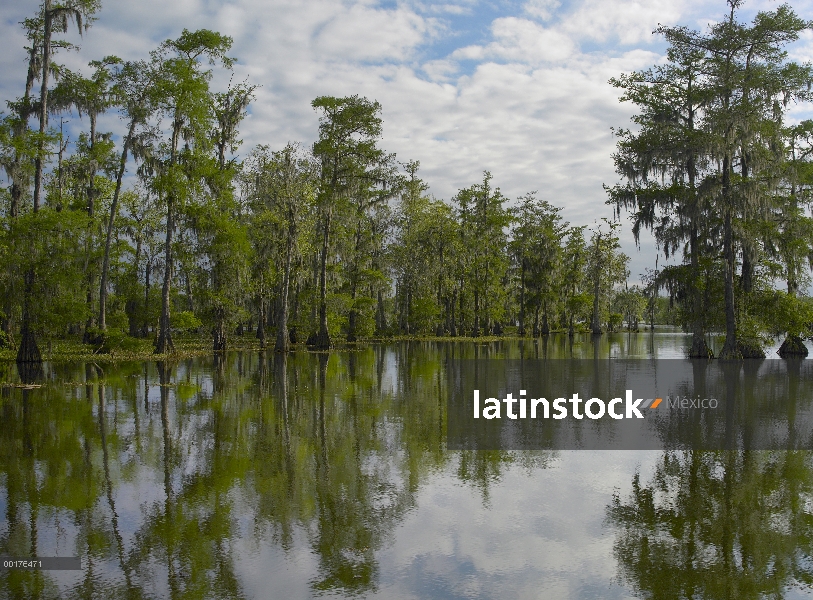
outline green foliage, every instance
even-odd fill
[[[182,311],[172,314],[172,327],[179,330],[186,331],[194,331],[201,327],[203,323],[195,314],[190,311]]]
[[[611,313],[609,316],[607,321],[608,325],[608,329],[611,331],[617,331],[621,326],[623,322],[624,316],[620,313]]]
[[[682,252],[684,264],[653,280],[652,285],[669,284],[671,296],[680,303],[681,320],[694,335],[693,347],[701,356],[704,331],[723,328],[726,332],[725,356],[737,356],[737,335],[749,344],[756,342],[764,329],[752,311],[752,294],[765,292],[759,288],[760,268],[786,278],[789,294],[795,294],[810,281],[802,266],[811,254],[811,219],[807,216],[812,124],[784,125],[788,103],[810,99],[813,67],[788,61],[785,48],[812,25],[796,16],[787,4],[757,15],[751,25],[737,21],[740,2],[730,2],[730,12],[702,33],[685,27],[658,27],[668,44],[667,63],[609,80],[611,84],[623,90],[621,100],[636,104],[635,129],[617,129],[616,172],[626,181],[607,189],[611,205],[632,211],[632,230],[637,240],[642,228],[651,230],[666,258]]]
[[[612,303],[615,310],[622,315],[622,321],[626,321],[628,330],[637,330],[639,322],[643,317],[645,309],[647,305],[647,299],[644,294],[636,285],[631,288],[620,290],[616,293]]]
[[[761,295],[754,312],[762,316],[762,320],[757,327],[752,325],[751,329],[757,329],[757,331],[766,331],[772,335],[786,334],[790,337],[809,338],[813,335],[813,299],[795,296],[780,290],[772,290]]]
[[[511,215],[503,205],[507,200],[501,193],[499,188],[494,189],[491,184],[492,174],[484,171],[482,183],[460,190],[453,200],[457,207],[460,230],[461,246],[469,251],[462,258],[459,270],[462,280],[458,294],[465,294],[471,297],[473,302],[469,319],[461,315],[462,320],[471,324],[472,336],[479,336],[484,331],[489,333],[493,324],[504,318],[506,288],[503,283],[508,267],[508,256],[506,251],[508,240],[506,231],[512,220]]]
[[[610,306],[616,284],[625,282],[629,274],[626,268],[630,258],[620,250],[619,236],[614,232],[621,226],[617,223],[605,220],[600,224],[596,224],[591,230],[591,240],[587,249],[586,264],[586,277],[593,296],[593,306],[591,328],[594,333],[599,333],[602,322],[608,322],[610,311]]]

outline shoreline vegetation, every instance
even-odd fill
[[[82,341],[81,337],[48,340],[43,346],[42,353],[43,362],[59,363],[86,362],[109,364],[128,362],[149,362],[160,361],[173,362],[195,357],[212,356],[211,337],[205,334],[187,333],[179,334],[175,332],[174,337],[176,347],[173,353],[155,354],[155,341],[151,339],[128,339],[124,345],[105,349]],[[566,329],[553,330],[548,334],[536,336],[518,334],[515,327],[511,327],[501,335],[473,336],[400,335],[385,337],[370,337],[351,342],[342,341],[334,343],[330,349],[320,349],[302,342],[290,345],[289,352],[313,352],[361,350],[373,345],[409,342],[463,343],[480,345],[504,342],[524,341],[533,344],[563,336],[574,339]],[[603,338],[606,333],[618,336],[636,335],[684,333],[678,326],[655,324],[654,333],[647,325],[635,330],[625,328],[600,334],[592,334],[587,326],[583,326],[574,332],[574,336],[588,336],[591,341]],[[228,353],[241,351],[275,353],[274,349],[263,345],[254,335],[231,335]],[[12,347],[0,348],[0,363],[8,364],[16,361],[16,352]],[[719,332],[713,335],[721,337],[725,334]],[[218,356],[226,353],[213,353]]]
[[[489,172],[447,201],[430,195],[416,160],[401,162],[383,149],[382,105],[361,96],[319,96],[311,103],[319,123],[317,140],[310,146],[292,142],[278,151],[261,144],[239,156],[241,123],[248,115],[258,85],[248,80],[213,90],[214,70],[233,74],[232,38],[203,28],[165,41],[142,60],[126,61],[111,55],[90,62],[87,76],[55,63],[57,53],[79,49],[58,36],[73,26],[87,31],[101,7],[99,0],[44,1],[38,12],[21,23],[27,38],[28,70],[23,93],[0,119],[0,159],[9,183],[0,193],[0,356],[13,355],[19,364],[38,365],[67,339],[81,339],[93,356],[178,356],[204,350],[175,332],[210,332],[207,351],[219,354],[247,342],[283,353],[302,344],[318,350],[374,339],[500,339],[507,331],[536,338],[555,331],[601,333],[669,322],[692,334],[689,357],[714,357],[705,337],[713,331],[726,334],[719,358],[763,357],[768,337],[785,335],[781,356],[807,356],[804,339],[813,336],[813,303],[807,295],[813,263],[813,121],[787,124],[789,106],[812,99],[813,67],[788,61],[785,48],[812,26],[786,5],[758,14],[751,25],[737,20],[741,0],[728,0],[728,14],[704,33],[677,26],[657,29],[669,45],[665,63],[609,80],[637,110],[631,129],[616,128],[617,150],[613,158],[621,183],[604,187],[616,219],[575,226],[562,219],[562,207],[532,191],[512,201],[501,193]],[[628,216],[637,241],[642,229],[653,233],[660,254],[682,261],[646,271],[634,286],[619,240],[622,215]],[[124,136],[98,130],[97,116],[114,111],[123,119]],[[71,141],[64,131],[64,115],[78,115],[88,129]]]

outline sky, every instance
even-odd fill
[[[562,208],[564,218],[574,225],[591,225],[602,217],[613,218],[603,187],[618,182],[611,157],[616,143],[611,128],[628,127],[635,107],[619,102],[619,92],[608,83],[609,78],[664,62],[666,44],[653,31],[659,24],[703,30],[727,14],[725,1],[673,0],[451,0],[442,2],[354,0],[139,0],[135,2],[104,0],[97,19],[81,38],[74,32],[65,37],[81,46],[79,51],[58,54],[57,61],[89,75],[88,62],[113,53],[124,59],[142,59],[163,40],[176,37],[185,29],[209,28],[233,37],[234,79],[259,85],[248,118],[241,124],[244,154],[260,142],[278,150],[291,140],[310,145],[317,137],[318,116],[309,104],[319,95],[343,96],[357,94],[381,102],[384,128],[381,146],[401,161],[420,160],[420,174],[436,198],[450,200],[459,189],[481,181],[484,169],[493,173],[493,183],[512,201],[530,191]],[[1,0],[0,5],[0,101],[22,95],[26,72],[25,39],[19,21],[36,13],[40,3],[30,0]],[[647,233],[636,248],[626,216],[622,215],[622,247],[629,256],[632,283],[648,268],[654,268],[657,248]],[[788,50],[792,60],[813,61],[813,32],[808,31]],[[774,10],[780,3],[769,0],[747,0],[740,13],[741,20],[750,21],[758,10]],[[124,125],[114,113],[101,117],[98,128],[120,135]],[[788,109],[791,122],[813,117],[812,106],[799,104]],[[795,0],[790,4],[802,18],[813,18],[813,0]],[[66,130],[73,140],[87,124],[76,115],[67,116]],[[227,73],[216,73],[213,86],[223,89],[229,81]]]

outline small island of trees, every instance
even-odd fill
[[[187,31],[163,43],[142,60],[124,61],[112,55],[91,62],[88,77],[55,62],[58,52],[77,49],[57,36],[73,26],[87,30],[101,6],[97,0],[44,1],[36,15],[24,21],[28,67],[23,96],[10,102],[0,124],[0,158],[9,184],[0,191],[0,346],[14,350],[19,363],[40,363],[44,339],[77,338],[102,353],[127,348],[137,338],[153,339],[156,354],[173,354],[177,332],[210,333],[213,352],[227,351],[232,335],[255,335],[260,346],[285,352],[298,343],[325,349],[337,343],[405,336],[546,335],[554,331],[593,333],[670,322],[692,333],[690,357],[711,357],[707,333],[725,332],[721,358],[762,356],[767,335],[786,335],[782,355],[807,355],[803,340],[811,335],[813,307],[807,297],[813,253],[813,219],[809,216],[813,178],[813,121],[788,124],[788,108],[811,97],[812,69],[787,60],[785,47],[811,26],[784,5],[745,24],[736,19],[741,0],[729,0],[729,15],[704,33],[677,26],[657,29],[670,45],[665,64],[610,80],[638,110],[632,128],[618,128],[614,161],[622,182],[605,188],[617,218],[630,216],[635,237],[650,229],[668,265],[642,275],[642,285],[629,285],[629,260],[619,245],[620,220],[576,227],[562,219],[562,209],[535,191],[513,200],[503,196],[489,172],[447,201],[431,197],[416,160],[402,162],[382,148],[382,106],[368,98],[320,96],[311,102],[320,131],[314,144],[290,143],[280,149],[261,144],[239,156],[240,127],[254,98],[255,83],[230,79],[226,89],[212,89],[214,69],[233,70],[232,38],[210,30]],[[123,121],[123,136],[97,130],[97,118],[115,111]],[[88,126],[74,141],[64,134],[62,118],[77,113]]]

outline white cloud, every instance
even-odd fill
[[[418,5],[423,12],[429,12],[435,14],[443,14],[464,15],[471,14],[472,8],[470,4],[466,5],[449,3],[447,4],[440,4]]]
[[[562,21],[562,29],[575,37],[600,42],[616,40],[625,45],[647,43],[652,39],[652,32],[660,23],[667,24],[678,23],[687,5],[698,0],[690,0],[681,3],[670,0],[584,0]]]
[[[555,10],[561,6],[561,2],[558,0],[530,0],[523,5],[524,12],[531,16],[545,21],[551,19]]]
[[[356,4],[349,9],[338,13],[315,35],[315,45],[325,60],[373,60],[402,59],[407,58],[418,45],[426,41],[433,31],[434,22],[404,8],[393,10],[384,10]]]
[[[543,27],[529,20],[512,17],[495,19],[491,28],[494,41],[485,46],[473,45],[456,50],[451,54],[451,58],[466,60],[498,59],[531,64],[546,62],[563,61],[570,57],[576,48],[570,37],[556,30]]]

